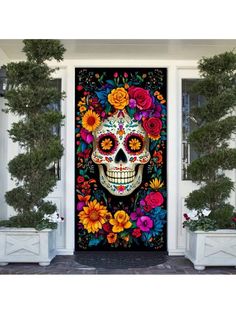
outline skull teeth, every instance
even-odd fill
[[[108,181],[113,183],[120,184],[125,184],[129,183],[133,181],[135,177],[135,171],[125,171],[121,172],[115,171],[107,171],[107,175]]]

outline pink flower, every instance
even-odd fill
[[[78,85],[76,88],[78,92],[79,91],[83,90],[83,86],[82,85]]]
[[[143,216],[139,218],[138,217],[137,223],[137,227],[139,227],[141,231],[148,232],[153,226],[153,222],[151,218],[147,216]]]
[[[135,87],[133,86],[128,89],[128,91],[130,99],[135,99],[136,101],[137,107],[141,110],[145,110],[149,109],[152,105],[152,99],[149,93],[149,91],[139,87]]]
[[[83,176],[78,176],[77,179],[77,183],[79,184],[84,182],[85,180]]]
[[[124,72],[124,77],[127,78],[128,78],[128,73],[126,72]]]
[[[161,193],[159,192],[150,192],[145,198],[145,202],[148,207],[154,208],[163,204],[164,200],[164,199]]]
[[[82,139],[88,144],[92,143],[94,139],[93,135],[88,131],[86,129],[82,128],[80,134]]]
[[[81,211],[86,204],[85,202],[81,201],[80,200],[77,204],[77,210],[80,211]]]
[[[115,72],[113,76],[115,77],[113,78],[117,78],[118,76],[118,72]]]

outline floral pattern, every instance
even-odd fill
[[[166,166],[165,162],[166,150],[166,123],[167,111],[166,88],[166,69],[126,69],[93,69],[77,68],[75,92],[76,97],[76,115],[75,120],[76,130],[76,176],[75,180],[76,188],[75,204],[76,214],[76,250],[103,249],[145,249],[162,250],[166,247]],[[147,133],[149,140],[150,161],[144,167],[142,184],[130,195],[125,197],[113,196],[103,188],[99,181],[98,169],[91,159],[94,137],[93,133],[104,120],[116,113],[124,111],[133,119],[139,122]],[[127,149],[135,153],[133,159],[142,151],[142,139],[132,133],[127,142]],[[117,144],[112,137],[106,135],[100,139],[102,149],[108,159],[112,149]],[[126,133],[121,123],[117,132],[117,136],[122,136]],[[116,187],[121,191],[126,187],[120,185]]]

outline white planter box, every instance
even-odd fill
[[[49,229],[45,229],[41,231],[38,231],[33,228],[8,228],[0,227],[0,266],[4,266],[11,262],[14,263],[39,263],[40,266],[48,266],[53,258],[56,256],[56,230]]]
[[[186,228],[186,246],[185,257],[189,259],[193,263],[196,270],[204,270],[206,266],[236,266],[236,230],[227,229],[223,230],[219,230],[206,232],[202,231],[195,231],[193,232]]]

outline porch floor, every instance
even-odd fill
[[[208,267],[203,271],[198,271],[194,270],[192,263],[182,256],[169,256],[165,253],[159,252],[80,252],[79,254],[71,256],[56,256],[48,267],[43,267],[36,264],[23,263],[19,264],[15,263],[11,263],[6,266],[0,266],[0,274],[83,274],[150,274],[148,275],[157,274],[170,275],[177,274],[236,274],[236,267]]]

